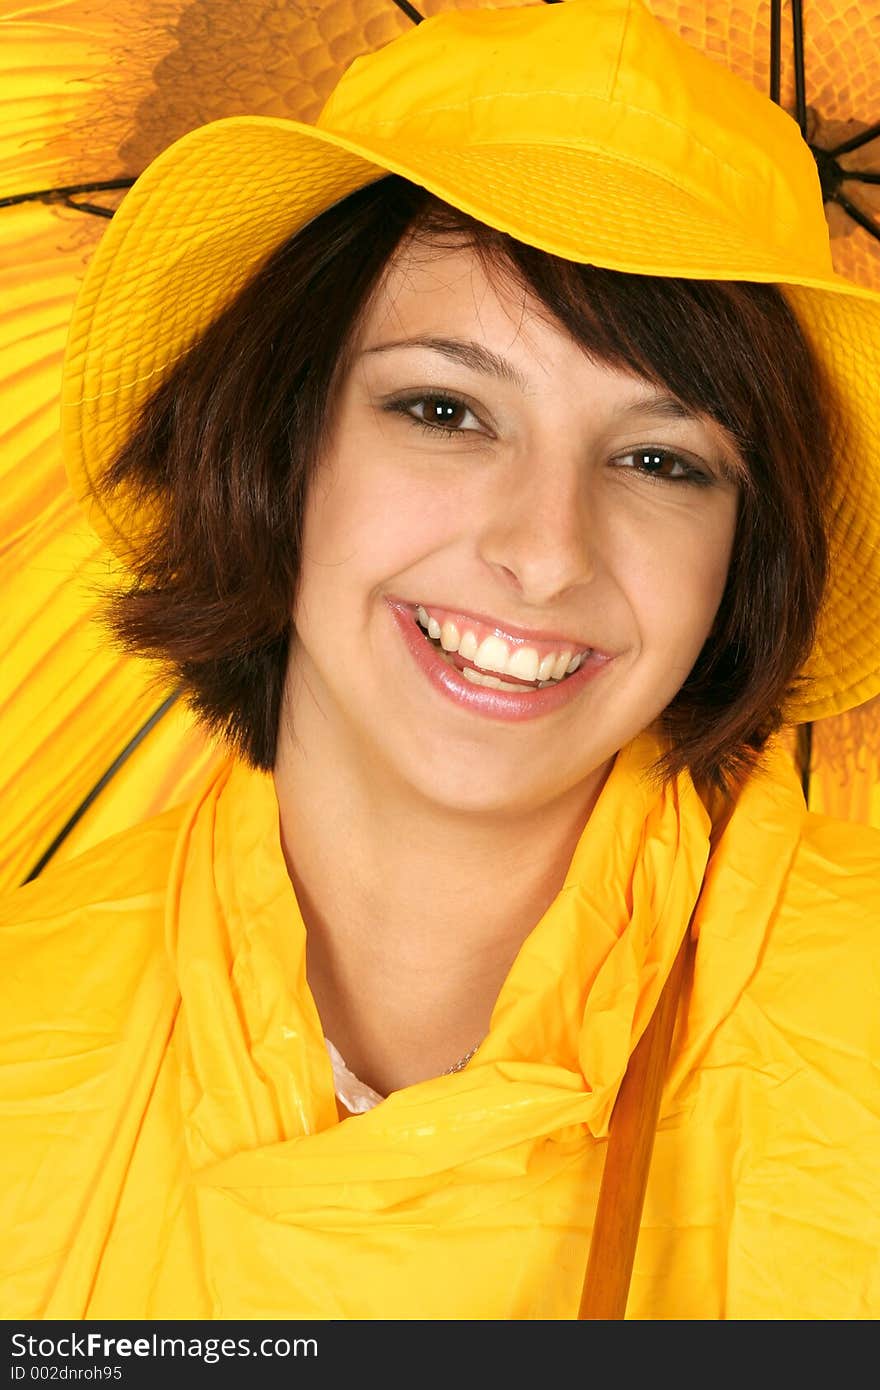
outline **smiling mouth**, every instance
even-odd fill
[[[508,644],[498,633],[479,634],[477,623],[456,622],[450,617],[439,618],[422,605],[417,605],[414,615],[415,622],[424,637],[444,660],[473,684],[521,693],[540,690],[559,685],[575,672],[592,653],[592,648],[576,649],[544,642]]]

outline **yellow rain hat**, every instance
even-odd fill
[[[314,125],[271,117],[232,117],[194,130],[163,151],[129,191],[96,250],[74,309],[65,362],[61,415],[70,483],[98,533],[124,559],[133,513],[124,501],[98,501],[92,487],[129,436],[143,404],[173,365],[277,245],[340,198],[393,171],[474,217],[525,242],[574,261],[638,274],[780,283],[839,391],[846,412],[839,440],[839,480],[833,501],[832,570],[816,643],[805,672],[811,683],[792,720],[820,718],[860,704],[880,691],[880,296],[834,273],[816,163],[794,120],[757,90],[685,42],[638,0],[567,0],[560,4],[452,11],[430,19],[348,67]]]

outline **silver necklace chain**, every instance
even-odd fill
[[[454,1064],[447,1068],[442,1074],[447,1075],[456,1073],[462,1070],[473,1057],[481,1044],[477,1043],[465,1054],[457,1060]]]

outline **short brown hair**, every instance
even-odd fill
[[[327,429],[328,405],[361,317],[394,252],[408,236],[471,245],[491,276],[501,266],[530,291],[595,359],[639,373],[730,431],[746,464],[731,565],[715,624],[689,676],[660,720],[670,745],[659,769],[664,776],[688,768],[697,784],[725,788],[748,772],[770,735],[779,727],[813,641],[827,570],[826,501],[833,455],[834,417],[830,389],[782,291],[771,285],[635,275],[566,261],[486,227],[397,176],[386,176],[335,205],[281,245],[181,360],[149,401],[129,442],[106,473],[100,491],[150,505],[158,521],[137,535],[127,585],[107,596],[106,622],[122,649],[159,660],[162,675],[181,682],[197,718],[256,768],[273,768],[300,563],[303,505]]]

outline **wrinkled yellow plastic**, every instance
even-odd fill
[[[619,755],[556,899],[523,944],[497,998],[489,1034],[466,1069],[399,1090],[368,1113],[338,1121],[329,1059],[305,973],[305,934],[279,842],[277,805],[272,778],[226,763],[191,805],[126,833],[5,901],[0,939],[0,986],[7,1041],[0,1062],[0,1230],[0,1305],[8,1318],[569,1319],[577,1314],[612,1105],[631,1049],[647,1023],[706,875],[693,929],[699,938],[661,1108],[627,1315],[636,1319],[875,1319],[880,1313],[880,1132],[875,1071],[880,1025],[867,979],[875,970],[880,891],[874,831],[807,817],[785,753],[751,781],[707,866],[711,821],[687,777],[658,793],[642,777],[658,748],[644,737]]]

